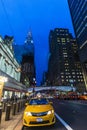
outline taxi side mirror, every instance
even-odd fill
[[[29,105],[27,104],[29,103],[25,103],[25,106]]]
[[[53,102],[48,102],[52,105],[53,105]]]

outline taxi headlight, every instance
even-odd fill
[[[54,110],[51,110],[46,113],[49,115],[51,114],[54,113]]]
[[[25,112],[25,115],[28,116],[32,116],[31,112]]]

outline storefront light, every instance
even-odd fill
[[[8,80],[8,78],[3,76],[0,76],[0,82],[7,82]]]
[[[8,78],[3,76],[0,76],[0,106],[2,106],[1,99],[2,99],[2,95],[3,91],[4,83],[8,81]]]

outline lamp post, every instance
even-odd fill
[[[35,88],[36,83],[36,79],[34,77],[33,80],[33,84]]]
[[[72,92],[73,90],[73,83],[74,83],[73,79],[70,79],[70,84],[72,88]]]
[[[34,95],[36,82],[36,79],[34,77],[33,80],[33,97]]]

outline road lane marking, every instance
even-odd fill
[[[83,102],[73,101],[68,101],[68,102],[81,105],[86,105],[87,107],[87,103]]]
[[[65,126],[67,130],[74,130],[61,118],[56,112],[55,115],[60,122]]]

